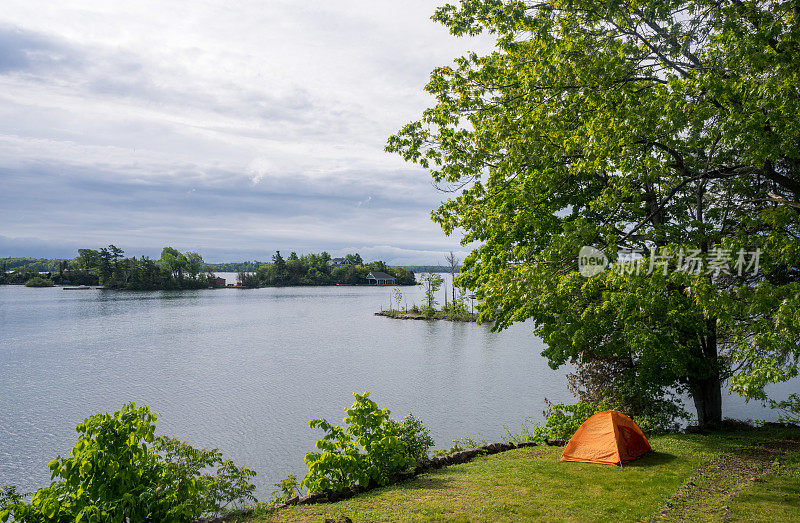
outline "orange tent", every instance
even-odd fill
[[[635,422],[620,412],[610,410],[598,413],[592,416],[581,425],[568,443],[562,455],[561,461],[571,461],[601,463],[618,465],[637,459],[650,450],[651,448],[645,436]]]

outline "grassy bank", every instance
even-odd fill
[[[671,435],[650,438],[654,452],[621,468],[606,465],[560,462],[561,448],[545,446],[513,450],[424,474],[406,482],[376,490],[338,503],[289,507],[248,521],[315,521],[346,516],[355,521],[516,521],[521,520],[578,521],[642,520],[659,519],[788,521],[800,519],[800,429],[763,428],[705,435]]]

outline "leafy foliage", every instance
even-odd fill
[[[16,486],[10,485],[0,485],[0,515],[2,515],[6,509],[21,503],[26,496],[27,495],[19,492]]]
[[[163,482],[169,485],[177,492],[177,499],[185,498],[188,505],[199,514],[220,514],[232,506],[238,506],[244,503],[257,501],[254,495],[255,487],[249,480],[257,475],[253,470],[238,466],[229,459],[223,459],[222,454],[216,449],[197,449],[188,444],[177,439],[159,435],[154,442],[154,448],[161,460],[166,466]],[[207,473],[207,469],[216,467],[215,475]]]
[[[53,521],[143,521],[190,521],[205,513],[217,514],[232,502],[239,500],[256,501],[252,494],[255,487],[246,481],[256,474],[222,459],[218,450],[199,450],[177,440],[154,435],[156,417],[147,406],[137,408],[132,402],[112,414],[95,414],[77,426],[79,438],[69,457],[58,457],[48,464],[54,478],[61,478],[33,494],[28,504],[17,497],[0,509],[0,518],[5,522],[12,513],[16,521],[36,522]],[[203,474],[205,468],[218,466],[216,475]]]
[[[213,463],[217,466],[215,475],[206,476],[208,497],[207,501],[208,505],[206,511],[216,515],[223,513],[232,505],[239,509],[244,504],[257,502],[255,495],[255,485],[249,482],[256,476],[256,472],[247,468],[237,466],[231,459],[224,459],[220,457]]]
[[[260,282],[257,274],[241,271],[237,273],[237,281],[240,286],[247,288],[255,288],[259,286]]]
[[[800,425],[800,394],[793,393],[789,395],[787,399],[779,401],[771,400],[770,406],[782,412],[782,414],[779,418],[779,421],[783,423],[789,423],[797,425]]]
[[[469,449],[477,448],[478,447],[489,444],[488,440],[481,436],[465,436],[452,440],[451,448],[445,449],[435,449],[433,453],[434,456],[441,456]]]
[[[534,441],[539,441],[543,440],[544,433],[542,431],[539,424],[535,422],[530,418],[525,418],[521,424],[521,428],[516,431],[512,431],[509,427],[504,425],[505,432],[502,438],[504,442],[514,442],[516,443]]]
[[[276,489],[271,493],[270,502],[272,505],[276,505],[287,502],[291,498],[298,496],[302,493],[302,488],[295,475],[290,475],[275,484]]]
[[[573,404],[556,404],[549,407],[549,414],[543,428],[542,435],[550,439],[570,439],[575,432],[588,418],[597,413],[608,409],[604,408],[606,407],[583,401]]]
[[[638,372],[630,358],[611,357],[607,358],[596,357],[578,363],[575,371],[567,376],[571,392],[582,401],[622,412],[634,419],[640,427],[650,433],[661,432],[673,432],[678,430],[682,422],[690,419],[681,400],[675,393],[664,386],[645,379],[646,373]]]
[[[214,277],[213,270],[238,273],[239,282],[245,287],[350,284],[365,284],[367,274],[371,271],[385,272],[395,277],[397,285],[412,285],[416,283],[414,271],[401,267],[391,267],[382,261],[364,262],[359,254],[347,254],[348,264],[332,266],[329,253],[301,255],[291,253],[289,259],[284,259],[278,251],[269,264],[257,261],[236,263],[206,264],[200,254],[193,252],[182,253],[171,247],[164,247],[159,260],[152,260],[145,256],[125,258],[124,251],[111,244],[106,249],[78,249],[79,256],[72,260],[38,260],[23,258],[0,258],[0,269],[5,261],[7,269],[16,269],[13,273],[0,272],[0,284],[21,284],[39,275],[38,270],[42,267],[49,271],[47,277],[60,284],[89,285],[102,285],[109,288],[129,290],[178,289],[206,288],[212,285]]]
[[[50,260],[49,266],[56,266],[53,270],[47,274],[47,278],[57,284],[86,285],[102,285],[108,288],[130,290],[176,289],[192,289],[209,287],[214,274],[202,272],[204,264],[201,255],[192,252],[182,253],[171,247],[163,248],[161,259],[156,261],[144,256],[138,259],[135,257],[125,258],[123,250],[113,245],[98,250],[88,249],[78,249],[78,256],[73,260]],[[41,260],[34,263],[19,266],[15,272],[7,276],[0,283],[22,283],[40,275],[28,267],[42,266]]]
[[[4,266],[6,270],[20,269],[23,268],[36,272],[56,272],[61,262],[66,260],[60,259],[56,259],[12,257],[0,258],[0,266]]]
[[[424,461],[428,458],[428,451],[434,444],[430,431],[424,425],[420,419],[409,412],[400,422],[391,420],[397,426],[399,439],[404,445],[404,451],[406,456],[410,459],[412,463],[417,463]]]
[[[496,50],[483,56],[471,53],[433,71],[427,88],[436,104],[390,139],[386,148],[430,170],[433,180],[454,193],[432,215],[447,234],[463,231],[462,243],[479,245],[464,262],[458,283],[476,292],[483,318],[495,320],[495,330],[530,318],[547,347],[544,353],[553,367],[581,360],[628,358],[636,382],[692,394],[700,424],[721,422],[721,384],[728,379],[733,391],[752,399],[765,399],[765,385],[797,376],[800,353],[800,152],[800,95],[795,86],[800,70],[800,12],[793,1],[758,2],[545,0],[540,2],[467,0],[438,9],[434,17],[457,36],[487,33],[496,37]],[[667,259],[665,273],[639,274],[610,269],[587,279],[575,272],[578,251],[583,244],[603,248],[613,267],[620,267],[619,250],[641,250],[644,267]],[[714,261],[714,251],[732,266],[738,251],[762,251],[761,264],[750,271],[682,271],[681,253],[695,252],[706,270]]]
[[[309,427],[322,429],[326,434],[314,445],[322,452],[308,452],[305,457],[308,473],[302,483],[310,491],[341,490],[345,487],[355,485],[365,486],[372,484],[384,485],[390,481],[392,475],[414,465],[416,457],[421,455],[422,450],[428,443],[428,433],[414,417],[401,423],[391,419],[389,410],[381,408],[369,398],[369,392],[360,395],[354,392],[355,400],[351,407],[345,409],[344,427],[335,426],[323,418],[309,421]],[[408,447],[406,442],[412,443],[412,448]]]
[[[36,277],[31,278],[25,282],[25,286],[30,287],[50,287],[54,286],[54,282],[48,278],[44,278],[39,276],[34,276]]]
[[[436,292],[439,290],[444,281],[444,279],[439,274],[431,273],[422,275],[419,283],[418,284],[422,286],[425,292],[425,306],[424,311],[427,313],[432,315],[438,302],[435,297]]]
[[[317,254],[298,255],[292,252],[287,260],[277,251],[273,258],[272,263],[260,265],[256,271],[257,285],[276,286],[349,284],[355,285],[365,284],[367,274],[371,271],[378,271],[385,272],[395,277],[397,285],[409,285],[415,283],[414,273],[400,267],[390,267],[381,261],[374,261],[368,264],[364,263],[359,254],[349,254],[345,257],[346,263],[339,265],[333,265],[330,254],[326,252]]]
[[[392,298],[396,305],[396,309],[399,310],[403,299],[403,294],[400,288],[396,287],[392,289]]]
[[[212,263],[205,263],[205,269],[218,272],[254,272],[265,263],[254,259],[254,261],[236,262]]]

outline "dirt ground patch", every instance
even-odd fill
[[[789,439],[773,441],[767,445],[758,447],[750,446],[739,448],[721,455],[701,468],[666,502],[659,515],[655,519],[665,521],[730,521],[730,511],[729,502],[745,487],[759,480],[764,476],[781,472],[782,463],[788,453],[800,448],[800,440]]]

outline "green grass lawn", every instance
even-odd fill
[[[519,449],[477,459],[472,462],[430,472],[403,483],[375,490],[338,503],[290,507],[250,521],[320,521],[345,515],[356,521],[517,521],[522,520],[581,521],[646,520],[660,515],[670,498],[700,470],[720,456],[762,447],[769,441],[793,439],[800,444],[800,430],[784,429],[762,429],[758,430],[708,435],[673,435],[650,438],[654,451],[641,459],[622,467],[559,461],[562,447],[538,447]],[[787,463],[779,469],[779,475],[769,475],[741,491],[731,505],[731,515],[741,519],[757,519],[764,514],[774,514],[778,520],[799,520],[798,493],[800,486],[800,455],[795,444],[794,450],[781,451],[780,457]],[[736,463],[735,459],[725,459],[723,463]]]
[[[794,452],[788,456],[784,469],[778,474],[766,476],[741,491],[731,503],[731,511],[732,519],[743,521],[762,521],[766,522],[785,521],[800,521],[800,452]]]

